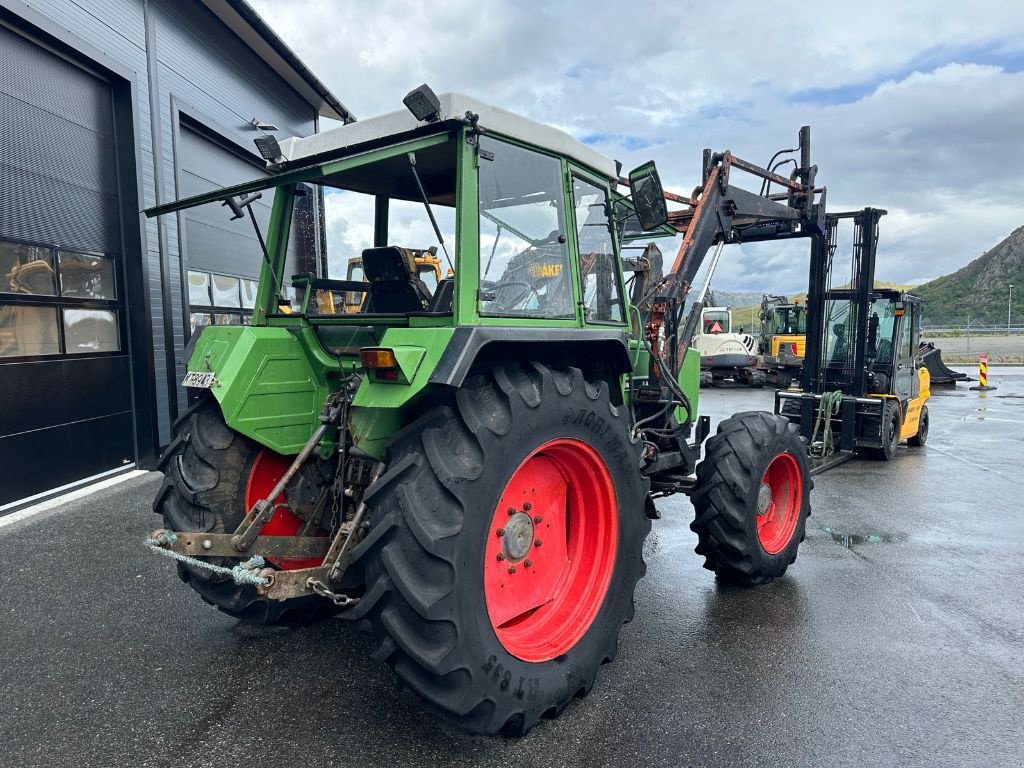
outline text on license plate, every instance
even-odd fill
[[[202,388],[210,388],[213,384],[215,380],[215,374],[212,372],[188,372],[184,377],[182,384],[187,387]]]

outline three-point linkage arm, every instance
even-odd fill
[[[690,347],[703,306],[701,300],[694,304],[682,333],[679,328],[683,304],[694,280],[709,251],[717,244],[764,241],[821,235],[825,228],[825,190],[814,187],[817,167],[810,164],[810,130],[806,125],[799,132],[799,148],[776,153],[766,169],[735,157],[731,152],[715,153],[704,150],[703,184],[696,198],[690,200],[666,193],[667,200],[687,204],[687,210],[669,212],[669,223],[685,235],[674,263],[656,291],[646,322],[645,334],[655,354],[652,373],[659,378],[662,367],[668,367],[674,374],[678,369],[676,350]],[[736,169],[761,179],[761,192],[753,193],[731,184],[730,177]],[[796,167],[788,179],[774,171],[785,162],[793,162]],[[780,155],[798,152],[800,156],[799,166],[792,158],[772,165]],[[785,191],[770,193],[773,184]]]

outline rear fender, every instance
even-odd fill
[[[186,365],[189,371],[213,372],[216,378],[210,390],[220,405],[226,423],[234,430],[283,455],[298,453],[318,425],[320,411],[329,391],[339,386],[342,370],[341,362],[309,347],[307,337],[285,328],[260,326],[213,326],[204,328]]]

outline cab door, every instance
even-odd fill
[[[903,315],[899,317],[899,338],[898,355],[895,368],[895,393],[905,405],[910,400],[917,397],[919,393],[919,378],[917,372],[917,350],[919,346],[918,339],[919,335],[920,305],[910,302],[901,302],[903,306]]]

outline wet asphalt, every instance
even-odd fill
[[[684,496],[664,501],[647,546],[648,574],[637,589],[637,618],[622,630],[618,660],[604,667],[591,694],[521,739],[472,737],[440,723],[394,687],[389,670],[371,660],[369,634],[337,619],[299,630],[246,627],[216,613],[178,582],[170,563],[145,553],[139,541],[157,522],[148,507],[159,482],[155,475],[134,479],[0,530],[0,766],[477,766],[1024,766],[1024,470],[1024,369],[991,369],[997,391],[981,395],[966,389],[933,393],[931,439],[924,449],[901,448],[892,463],[851,462],[817,478],[807,539],[788,575],[765,588],[741,589],[719,585],[693,552],[692,508]],[[703,394],[701,410],[717,420],[736,410],[772,407],[769,391],[717,390]]]

